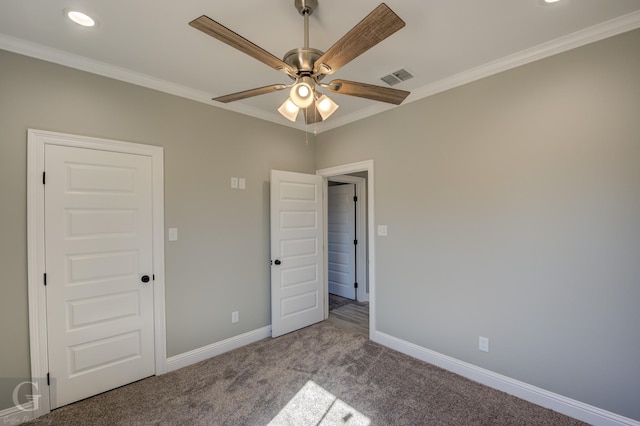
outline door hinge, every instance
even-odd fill
[[[358,288],[358,284],[356,281],[354,284],[354,288],[357,289]]]
[[[353,199],[354,202],[357,202],[358,201],[358,197],[356,196],[354,196]]]
[[[45,287],[47,284],[47,275],[45,272],[43,275],[43,281]]]
[[[48,371],[47,376],[47,385],[50,386],[50,374]]]
[[[46,173],[44,170],[42,176],[42,180],[43,186],[46,182],[46,177],[45,179]]]
[[[354,240],[354,245],[357,245],[358,244],[358,240],[356,240],[358,239]]]
[[[155,281],[155,274],[152,274],[152,280]]]

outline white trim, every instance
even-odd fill
[[[586,45],[640,27],[640,10],[592,27],[588,28],[504,57],[441,80],[412,92],[409,102],[420,99],[505,71]]]
[[[44,250],[44,200],[42,184],[42,172],[44,168],[44,148],[36,148],[36,141],[31,142],[32,131],[29,130],[28,142],[27,171],[27,208],[28,272],[28,290],[31,374],[31,380],[45,377],[48,369],[46,309],[46,295],[42,280],[43,276],[45,255]],[[50,412],[50,401],[48,389],[41,389],[42,395],[38,410],[33,411],[35,418]]]
[[[22,410],[16,407],[13,407],[0,411],[0,424],[5,425],[15,425],[29,421],[35,418],[33,410],[33,402],[26,402],[22,407],[24,408]]]
[[[174,356],[168,358],[166,363],[168,372],[176,370],[219,355],[226,352],[239,348],[263,339],[271,337],[271,326],[267,326],[208,345],[207,346]]]
[[[327,180],[328,181],[355,184],[355,194],[358,200],[356,204],[356,234],[358,242],[357,249],[357,262],[355,266],[357,273],[358,287],[356,297],[358,301],[369,301],[366,285],[367,281],[366,275],[366,249],[367,245],[366,216],[366,210],[360,207],[366,204],[367,199],[365,187],[366,179],[364,178],[346,175],[330,176]],[[325,226],[325,241],[328,241],[328,226]],[[326,287],[328,287],[328,274],[325,274]],[[328,211],[324,213],[328,224]],[[328,316],[328,305],[326,308],[327,314],[325,320]],[[325,188],[325,192],[328,196],[327,188]],[[328,182],[324,182],[328,186]]]
[[[244,104],[236,103],[221,104],[211,101],[211,94],[127,69],[87,58],[61,50],[6,35],[0,33],[0,49],[2,49],[96,74],[189,99],[209,105],[247,115],[284,126],[305,130],[305,123],[293,123],[283,119],[277,114]],[[636,11],[550,41],[462,72],[420,88],[412,92],[403,105],[512,68],[629,31],[640,27],[640,11]],[[314,133],[319,133],[345,125],[396,107],[388,104],[378,103],[367,108],[356,111],[348,115],[314,125]]]
[[[287,120],[282,120],[281,116],[273,112],[267,112],[262,109],[245,104],[233,103],[220,103],[212,101],[210,93],[182,85],[124,68],[32,42],[3,34],[0,34],[0,49],[24,55],[38,59],[121,81],[154,90],[192,100],[214,107],[232,111],[274,123],[302,130],[306,129],[304,123],[293,123]]]
[[[156,375],[166,373],[165,281],[164,260],[164,192],[163,151],[162,147],[109,140],[38,130],[28,129],[27,172],[27,222],[29,319],[31,371],[32,381],[46,377],[48,369],[46,295],[42,281],[45,270],[44,263],[44,187],[42,183],[42,173],[44,169],[44,153],[46,144],[96,149],[149,156],[152,160],[153,206],[153,266],[155,278],[154,283],[154,323],[155,369]],[[49,388],[40,389],[41,397],[38,410],[34,412],[35,418],[50,412],[50,403]]]
[[[482,368],[414,344],[381,332],[376,331],[372,338],[376,342],[385,346],[485,385],[515,396],[530,402],[569,416],[596,426],[640,426],[640,422],[581,402],[543,389]]]
[[[374,236],[375,222],[374,205],[375,197],[374,160],[367,160],[365,161],[348,164],[317,170],[316,174],[324,177],[324,186],[325,186],[323,203],[325,211],[325,219],[327,206],[326,195],[327,180],[329,177],[365,171],[368,172],[367,179],[367,222],[368,260],[369,303],[369,337],[373,340],[374,333],[376,332],[376,315],[375,292],[375,240]],[[325,266],[326,271],[327,248],[325,244],[324,250]],[[325,289],[325,297],[329,290]],[[326,230],[326,222],[324,225]]]
[[[412,91],[408,98],[404,101],[403,105],[461,86],[486,77],[536,61],[626,32],[631,31],[640,27],[640,10],[622,16],[538,45],[461,72],[457,74],[432,83]],[[388,104],[378,103],[348,115],[323,122],[316,132],[319,133],[345,125],[397,107]]]

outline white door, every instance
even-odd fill
[[[147,156],[52,145],[45,147],[45,249],[49,371],[51,378],[51,409],[55,408],[149,376],[154,374],[152,235],[152,160]]]
[[[329,293],[355,300],[356,296],[356,247],[355,242],[356,238],[355,231],[355,184],[343,184],[328,187],[328,216],[327,220],[328,226],[328,277]]]
[[[271,170],[271,288],[272,318],[272,336],[276,337],[324,320],[323,242],[322,176]]]

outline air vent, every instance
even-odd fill
[[[394,72],[388,75],[381,77],[381,80],[391,86],[395,85],[399,83],[407,80],[414,77],[408,71],[404,69],[399,70]]]

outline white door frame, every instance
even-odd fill
[[[375,246],[374,231],[375,227],[374,212],[374,160],[367,160],[365,161],[338,166],[317,170],[315,173],[324,177],[323,203],[325,218],[325,241],[327,241],[327,233],[328,185],[328,181],[330,177],[365,171],[368,172],[367,179],[367,231],[366,236],[368,244],[368,273],[369,295],[369,337],[372,341],[376,332],[375,277]],[[325,243],[324,250],[324,270],[328,271],[328,248]],[[327,274],[325,274],[324,293],[328,298],[328,283]],[[328,307],[325,316],[328,317]],[[328,306],[328,299],[325,304]]]
[[[153,223],[153,245],[154,311],[155,375],[166,373],[165,287],[164,264],[164,214],[163,151],[162,147],[81,136],[39,130],[29,129],[27,159],[28,163],[27,190],[28,283],[31,380],[37,387],[32,394],[40,396],[37,407],[33,407],[32,413],[35,418],[50,412],[50,395],[46,380],[48,369],[46,295],[43,279],[45,271],[44,216],[44,193],[43,176],[45,161],[44,154],[46,145],[57,145],[148,156],[152,158],[152,167],[153,203],[152,207]]]
[[[326,181],[354,184],[356,195],[358,200],[356,204],[356,238],[359,242],[356,246],[356,262],[355,266],[357,273],[358,287],[356,291],[356,299],[359,301],[369,301],[366,285],[367,281],[366,260],[366,250],[368,238],[367,239],[366,225],[367,209],[360,206],[366,206],[367,200],[365,186],[367,179],[360,177],[345,175],[329,176]],[[326,311],[328,317],[328,306],[325,307]],[[328,223],[328,216],[325,222]]]

